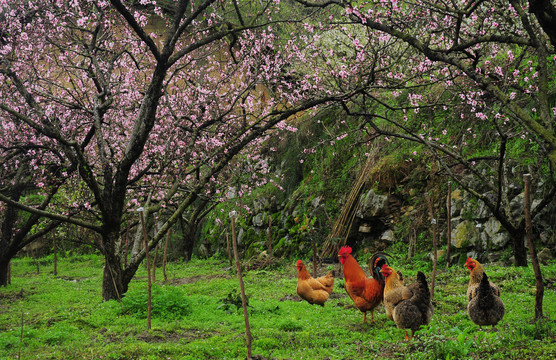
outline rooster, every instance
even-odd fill
[[[477,261],[469,257],[464,265],[470,270],[470,279],[467,291],[467,298],[469,302],[477,295],[478,289],[482,279],[484,272],[483,266]],[[491,282],[488,282],[492,288],[494,296],[500,296],[500,288]]]
[[[298,295],[309,303],[312,304],[317,304],[323,306],[329,297],[333,290],[334,278],[334,271],[332,271],[322,277],[316,278],[311,277],[302,261],[298,260],[296,265],[298,272],[298,281],[296,290]]]
[[[410,338],[407,333],[407,329],[412,330],[411,337],[419,329],[421,325],[427,325],[431,320],[434,311],[427,282],[424,274],[420,270],[417,274],[417,281],[406,287],[400,279],[398,275],[400,274],[384,263],[381,272],[385,277],[384,300],[384,304],[387,316],[396,323],[397,327],[405,330],[405,341]]]
[[[493,327],[503,318],[505,311],[505,307],[501,298],[494,293],[494,289],[489,282],[487,274],[484,272],[475,297],[469,301],[468,308],[468,314],[470,319],[477,325],[482,326],[492,325]]]
[[[371,322],[374,322],[374,309],[383,301],[384,277],[379,271],[383,264],[388,264],[385,254],[374,254],[369,263],[374,265],[370,270],[372,274],[373,278],[368,278],[356,260],[351,254],[352,250],[349,246],[343,246],[338,253],[342,265],[345,279],[345,287],[346,291],[357,307],[364,314],[363,322],[366,322],[366,315],[367,311],[371,311]]]

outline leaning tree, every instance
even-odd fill
[[[312,1],[296,0],[309,8],[322,10],[345,36],[344,47],[334,46],[335,51],[349,49],[355,65],[358,59],[369,59],[366,71],[359,73],[359,78],[367,83],[366,90],[345,105],[346,112],[362,120],[361,127],[373,136],[380,135],[390,139],[395,137],[419,143],[415,150],[437,161],[443,170],[462,187],[483,203],[508,231],[512,237],[517,265],[526,265],[526,253],[523,241],[525,232],[524,217],[511,209],[512,180],[520,181],[521,176],[511,172],[534,170],[545,185],[539,191],[540,204],[535,208],[533,216],[554,199],[554,179],[556,164],[556,135],[554,124],[556,117],[556,92],[554,80],[556,61],[554,30],[556,26],[553,4],[546,1],[496,1],[492,2],[476,1],[418,1],[409,3],[392,0],[377,2]]]
[[[279,38],[273,27],[282,16],[274,1],[219,3],[209,0],[194,4],[186,0],[159,7],[156,1],[124,2],[118,1],[14,1],[0,4],[0,15],[3,19],[0,29],[0,118],[7,128],[28,133],[27,140],[56,154],[49,163],[81,188],[82,194],[74,201],[56,205],[56,213],[50,208],[41,209],[11,198],[6,187],[0,193],[0,199],[4,204],[55,221],[72,223],[98,233],[102,239],[97,244],[105,260],[102,288],[104,300],[121,298],[145,255],[144,249],[139,249],[125,264],[122,240],[123,222],[138,208],[149,203],[145,210],[151,213],[164,209],[172,210],[150,241],[149,248],[155,246],[174,223],[201,198],[219,201],[225,199],[226,185],[225,176],[240,153],[254,153],[264,139],[277,131],[288,130],[285,120],[305,109],[350,95],[325,90],[319,77],[299,74],[292,64],[305,61],[305,53],[292,38]],[[82,211],[83,216],[74,216],[75,211]]]

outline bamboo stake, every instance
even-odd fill
[[[252,348],[251,344],[252,338],[249,322],[247,308],[247,302],[245,294],[244,285],[241,273],[241,268],[239,259],[239,255],[237,247],[237,242],[235,226],[235,211],[231,212],[232,224],[232,239],[234,255],[235,260],[236,264],[236,268],[240,287],[242,302],[243,311],[245,322],[246,335],[247,355],[247,359],[250,360],[252,359]]]
[[[168,230],[164,247],[163,260],[162,268],[163,270],[164,283],[167,283],[167,279],[166,266],[167,256],[168,244],[170,237],[170,230]]]
[[[52,232],[53,236],[53,246],[54,260],[54,264],[53,275],[56,276],[57,276],[57,245],[55,232],[54,231]]]
[[[536,283],[535,306],[535,320],[540,320],[543,316],[543,310],[542,308],[544,292],[544,286],[543,279],[533,239],[532,226],[532,222],[530,210],[531,205],[530,196],[530,186],[531,174],[525,174],[524,176],[525,208],[526,234],[529,246],[529,250],[532,264],[535,276]]]

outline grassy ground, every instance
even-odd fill
[[[158,268],[153,307],[157,313],[152,322],[152,330],[146,332],[146,320],[142,311],[146,285],[146,270],[140,269],[123,302],[101,302],[101,279],[103,258],[89,255],[60,259],[57,276],[52,276],[52,258],[43,259],[39,275],[29,257],[12,262],[12,285],[0,289],[0,359],[244,359],[246,355],[243,317],[237,295],[238,284],[234,272],[224,260],[194,260],[187,264],[171,263],[168,269],[168,285],[161,285],[162,271]],[[482,331],[467,318],[465,293],[468,280],[467,270],[459,265],[437,275],[435,291],[435,312],[431,324],[417,333],[414,339],[403,342],[403,332],[387,319],[382,308],[375,315],[375,324],[362,323],[362,315],[344,293],[342,279],[336,278],[335,292],[324,308],[299,301],[295,291],[297,277],[294,259],[265,269],[246,272],[244,279],[249,302],[250,321],[253,337],[253,354],[259,358],[284,359],[357,359],[361,358],[408,359],[556,359],[556,303],[556,262],[542,268],[548,284],[544,299],[544,313],[550,319],[536,323],[532,323],[534,300],[534,279],[531,268],[509,268],[485,264],[489,277],[501,287],[507,314],[494,332],[490,328]],[[402,270],[407,281],[412,283],[419,266],[431,281],[428,265],[408,264],[393,260],[393,267]]]

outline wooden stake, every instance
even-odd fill
[[[236,215],[232,214],[232,239],[234,255],[239,283],[240,287],[242,301],[243,311],[245,322],[246,333],[247,351],[247,359],[250,360],[252,359],[252,347],[251,345],[252,337],[250,329],[247,308],[247,303],[245,294],[244,285],[241,272],[241,268],[239,260],[239,255],[237,247],[237,243],[235,227],[235,216]]]
[[[168,230],[164,247],[163,260],[162,268],[163,270],[164,283],[167,283],[166,263],[167,259],[167,253],[168,245],[170,237],[170,230]]]
[[[156,244],[154,252],[155,252],[153,260],[152,273],[152,282],[155,283],[156,283],[156,267],[158,255],[158,249],[159,245],[158,243]]]
[[[52,231],[53,237],[53,244],[54,262],[54,267],[53,272],[54,276],[57,276],[57,245],[55,231]]]
[[[234,266],[233,265],[232,257],[230,247],[229,235],[227,232],[226,234],[227,248],[227,252],[228,254],[230,267]]]
[[[431,219],[431,222],[433,230],[432,242],[433,246],[433,268],[431,284],[431,299],[435,298],[434,297],[435,279],[437,267],[437,241],[436,220],[434,214],[432,201],[428,192],[425,192],[428,204],[429,211]]]
[[[544,292],[544,288],[543,279],[533,239],[532,224],[531,214],[530,188],[531,174],[524,174],[524,196],[525,204],[524,208],[525,212],[526,235],[529,246],[529,250],[532,264],[535,276],[536,283],[535,306],[535,320],[540,320],[543,316],[543,310],[542,308]]]
[[[151,322],[152,300],[152,286],[150,270],[149,249],[147,232],[145,223],[143,210],[141,209],[140,214],[141,212],[141,220],[144,239],[145,244],[146,260],[147,266],[148,288],[147,287],[148,292],[148,296],[147,303],[148,301],[147,316],[147,329],[150,330],[151,328]]]
[[[273,257],[272,238],[271,234],[272,220],[270,215],[269,213],[268,220],[268,242],[269,258],[272,259]]]
[[[127,267],[128,258],[129,240],[129,224],[131,220],[132,219],[128,219],[127,222],[126,226],[125,241],[125,246],[124,263],[124,267]]]
[[[40,274],[40,269],[39,264],[34,254],[33,247],[33,243],[31,243],[28,245],[32,256],[32,258],[36,266],[37,272],[37,274]]]

